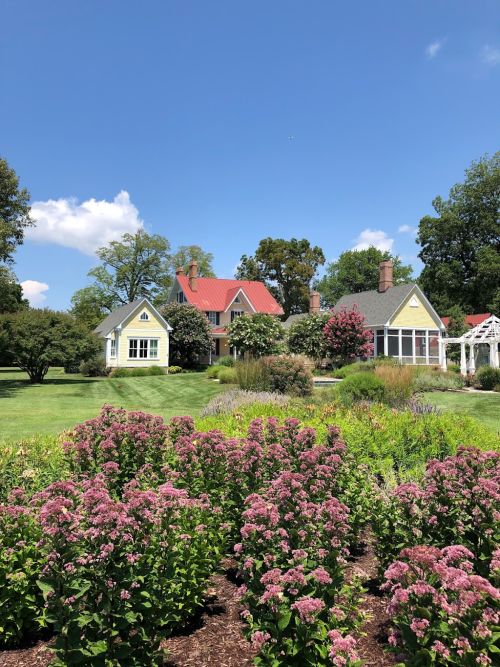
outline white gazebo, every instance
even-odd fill
[[[491,316],[465,333],[461,337],[451,338],[441,338],[442,352],[442,369],[447,370],[446,349],[447,344],[460,344],[461,348],[461,352],[460,371],[462,375],[474,374],[476,369],[475,356],[475,346],[481,344],[489,344],[489,365],[494,368],[499,368],[499,351],[498,349],[500,341],[500,319],[495,316]],[[468,360],[467,359],[467,345],[469,349]]]

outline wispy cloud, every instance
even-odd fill
[[[493,66],[500,65],[500,48],[493,47],[489,45],[485,45],[481,52],[481,57],[482,61],[488,65]]]
[[[387,233],[381,230],[374,230],[367,228],[360,233],[356,240],[356,244],[351,248],[354,250],[363,250],[368,249],[371,245],[382,251],[391,251],[394,243],[394,239],[388,237]]]
[[[432,59],[435,58],[443,46],[444,40],[436,40],[427,45],[425,52],[428,59]]]
[[[413,227],[407,224],[405,224],[398,227],[398,232],[401,233],[407,233],[411,235],[416,235],[418,230],[416,227]]]
[[[74,248],[86,254],[91,255],[100,247],[107,245],[110,241],[120,239],[124,233],[134,233],[144,226],[139,216],[139,211],[130,200],[129,192],[122,191],[114,197],[113,201],[91,199],[78,203],[77,199],[69,198],[34,202],[31,211],[32,216],[36,221],[36,225],[28,230],[26,237],[31,240],[43,243],[52,243],[67,247]]]
[[[20,283],[23,291],[23,295],[29,302],[31,306],[39,306],[45,301],[47,297],[45,293],[49,289],[49,285],[45,283],[34,280],[26,280]]]

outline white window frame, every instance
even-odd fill
[[[148,314],[147,311],[143,311],[139,317],[140,321],[149,321],[150,319]]]
[[[136,361],[159,360],[159,338],[153,337],[134,336],[132,337],[128,337],[128,361]],[[131,341],[137,341],[136,348],[137,356],[130,356],[131,348]],[[151,356],[151,341],[156,341],[156,356]],[[146,356],[140,356],[140,352],[145,346],[146,352]],[[141,345],[141,343],[146,343],[146,345]]]
[[[116,347],[117,349],[116,342],[116,338],[112,339],[110,339],[110,358],[112,359],[116,359]]]
[[[178,292],[177,291],[176,301],[181,304],[187,302],[187,300],[183,291],[182,290]]]
[[[237,318],[242,316],[246,313],[245,312],[244,310],[231,310],[231,316],[230,314],[231,320],[231,322],[235,321]]]
[[[218,318],[218,311],[206,311],[206,314],[209,321],[211,325],[216,326],[220,324],[220,314]],[[219,318],[219,322],[217,321]]]

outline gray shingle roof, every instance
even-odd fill
[[[290,329],[291,325],[300,320],[308,316],[308,313],[302,313],[298,314],[294,314],[289,316],[282,324],[285,329]]]
[[[404,300],[415,287],[414,283],[393,286],[383,293],[373,290],[343,296],[335,305],[334,310],[338,310],[345,307],[350,308],[356,305],[365,318],[367,326],[374,326],[386,324]]]
[[[138,307],[141,302],[146,301],[146,298],[141,298],[114,310],[94,329],[94,333],[104,337],[125,319]]]

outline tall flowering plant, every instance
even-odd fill
[[[37,635],[43,624],[43,599],[37,583],[42,567],[44,555],[39,543],[42,533],[35,513],[28,503],[20,489],[15,489],[11,493],[7,503],[0,505],[0,647],[13,647],[26,639]]]
[[[455,456],[447,457],[442,462],[435,459],[428,462],[424,478],[420,484],[412,483],[402,484],[380,502],[379,511],[374,514],[374,529],[378,538],[378,555],[383,565],[387,566],[402,548],[423,543],[442,547],[452,544],[462,544],[474,554],[474,565],[478,573],[488,577],[493,552],[500,539],[500,454],[496,452],[484,452],[472,447],[460,447]]]
[[[344,363],[350,363],[359,357],[364,358],[371,356],[373,353],[373,335],[371,331],[365,328],[365,319],[356,306],[350,309],[344,308],[337,311],[332,311],[330,318],[323,329],[323,333],[326,340],[326,347],[329,354],[332,358],[337,358]]]
[[[206,582],[217,563],[221,544],[218,527],[213,525],[209,505],[188,499],[187,492],[174,488],[169,482],[156,490],[141,491],[133,481],[125,489],[120,501],[111,495],[104,474],[78,483],[71,481],[52,484],[35,498],[44,535],[42,544],[48,555],[39,583],[46,602],[46,621],[53,623],[57,632],[55,648],[60,664],[104,664],[153,665],[161,662],[160,639],[194,612],[202,603]]]
[[[391,594],[389,609],[394,625],[389,641],[397,652],[406,654],[405,664],[409,667],[421,667],[429,665],[453,665],[459,667],[467,667],[498,664],[499,646],[499,609],[500,591],[486,579],[473,573],[473,554],[464,547],[455,545],[441,549],[425,546],[418,546],[402,550],[399,559],[390,566],[385,573],[386,582],[382,587]],[[495,558],[490,565],[496,578],[500,572],[500,561]]]
[[[130,412],[105,405],[98,417],[76,426],[69,438],[63,445],[73,472],[80,476],[93,476],[106,469],[112,473],[118,491],[133,478],[143,466],[147,465],[153,471],[159,473],[164,462],[166,446],[167,428],[162,419],[142,412]]]
[[[241,530],[242,541],[235,548],[244,584],[241,590],[244,612],[252,642],[260,652],[255,664],[266,665],[284,664],[291,665],[316,664],[355,665],[358,659],[355,649],[355,640],[347,633],[361,618],[356,610],[359,594],[359,585],[347,586],[344,581],[343,568],[345,551],[344,542],[349,530],[347,507],[331,496],[326,496],[320,484],[315,490],[303,474],[286,471],[279,476],[262,493],[249,496],[245,501],[244,524]]]

